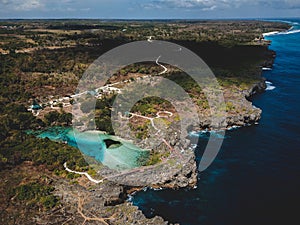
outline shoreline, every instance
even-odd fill
[[[300,24],[289,21],[285,21],[277,20],[279,21],[274,21],[277,22],[285,23],[291,26],[290,27],[290,28],[284,31],[273,31],[265,33],[262,34],[265,40],[265,37],[281,34],[285,34],[296,33],[300,32],[300,30],[294,30],[294,25],[298,25]]]
[[[261,79],[261,81],[253,85],[252,86],[249,90],[249,92],[244,95],[245,99],[247,100],[254,96],[254,95],[264,93],[266,90],[267,92],[267,85],[268,81],[263,77],[263,71],[267,71],[272,70],[272,68],[274,64],[274,60],[276,56],[276,52],[273,53],[275,53],[275,57],[274,54],[271,58],[267,59],[269,61],[267,62],[269,65],[271,60],[271,68],[267,65],[262,66]],[[238,129],[242,127],[248,126],[253,124],[246,124],[243,126],[238,126],[234,125],[226,129],[227,130],[233,130]],[[160,188],[162,187],[156,188],[152,188],[150,187],[149,189],[156,191],[164,190],[166,188]],[[130,194],[129,193],[128,198],[131,203],[130,199],[132,199],[137,191],[132,194]],[[197,133],[199,133],[203,132],[204,133],[209,132],[213,132],[215,131],[211,131],[203,130]],[[269,34],[276,34],[273,32],[269,32]],[[254,106],[252,107],[256,107],[252,104],[252,101],[248,101]],[[267,51],[271,51],[268,47]],[[255,124],[258,124],[258,121],[254,123]],[[146,191],[147,191],[147,189],[143,190]],[[280,32],[276,32],[277,33],[281,33]],[[265,38],[265,34],[263,34],[264,36]],[[290,27],[289,31],[291,29]],[[195,186],[196,188],[198,187],[196,186]]]
[[[72,122],[69,118],[73,101],[71,93],[82,73],[97,56],[123,43],[139,40],[151,35],[148,39],[149,44],[156,39],[175,42],[193,50],[207,61],[211,68],[214,68],[226,95],[226,111],[230,118],[230,125],[209,127],[208,111],[216,112],[208,108],[200,89],[193,90],[186,79],[181,77],[180,83],[187,84],[187,88],[194,95],[199,107],[199,115],[203,114],[207,121],[203,121],[203,143],[210,136],[209,131],[218,138],[222,138],[216,129],[223,127],[227,130],[242,129],[233,132],[239,138],[243,127],[258,124],[262,111],[251,104],[252,96],[266,91],[266,85],[272,85],[263,78],[263,71],[272,70],[274,53],[268,49],[271,41],[264,41],[260,33],[275,30],[291,32],[299,26],[290,27],[286,24],[251,22],[218,21],[211,23],[204,21],[193,23],[186,22],[179,24],[175,21],[171,23],[132,23],[105,24],[99,23],[101,31],[92,29],[95,25],[93,21],[84,21],[77,32],[62,20],[56,27],[56,30],[51,30],[52,21],[20,22],[16,21],[14,29],[6,32],[12,34],[4,38],[3,46],[10,47],[12,42],[16,47],[16,54],[7,55],[4,62],[11,62],[7,68],[9,79],[2,79],[7,84],[15,84],[3,90],[3,102],[6,121],[22,121],[24,118],[18,106],[39,103],[46,110],[34,112],[35,107],[29,107],[35,117],[29,129],[41,130],[50,126],[58,126],[71,127]],[[138,192],[150,190],[158,191],[163,189],[182,190],[189,192],[197,187],[208,174],[199,173],[196,162],[202,158],[202,139],[196,151],[191,143],[196,143],[195,138],[181,140],[174,132],[179,130],[178,117],[163,119],[176,113],[169,106],[171,112],[157,113],[158,120],[153,121],[154,113],[139,115],[143,111],[134,111],[138,115],[133,119],[137,126],[146,121],[152,133],[161,131],[161,135],[157,135],[162,144],[154,144],[151,160],[145,164],[139,159],[136,169],[123,171],[113,170],[99,164],[83,150],[84,156],[77,149],[69,147],[66,142],[60,143],[52,143],[48,140],[38,140],[32,136],[21,135],[22,128],[14,126],[4,130],[3,160],[5,170],[3,189],[8,190],[24,184],[34,188],[32,182],[49,185],[53,191],[53,197],[59,201],[56,206],[44,212],[32,211],[32,215],[26,212],[32,206],[25,201],[26,205],[7,195],[3,202],[12,205],[8,209],[7,222],[15,217],[25,221],[34,220],[31,224],[63,223],[83,224],[87,219],[112,224],[140,224],[157,225],[170,224],[162,217],[146,218],[141,209],[133,204],[140,206],[135,195],[131,203],[128,198]],[[134,79],[147,74],[166,75],[181,72],[161,62],[157,54],[151,64],[132,65],[119,73],[120,77],[113,77],[110,84],[99,90],[98,97],[102,93],[118,92],[126,78]],[[102,148],[113,146],[108,151],[120,158],[122,154],[131,155],[125,148],[114,151],[122,144],[105,139]],[[28,53],[17,52],[19,48],[26,47],[31,43],[35,46],[61,45],[61,50],[42,49]],[[95,138],[90,139],[83,135],[80,141],[86,144],[88,151],[98,157],[101,153],[94,143]],[[110,118],[100,111],[103,107],[99,107],[99,123],[106,123]],[[127,142],[131,137],[125,133],[129,130],[123,129],[119,138]],[[57,119],[45,116],[54,110],[61,114],[53,114]],[[123,162],[134,162],[134,157],[125,157]],[[19,102],[15,105],[8,104],[15,96]],[[166,129],[162,128],[166,120],[173,126]],[[141,145],[147,147],[153,140],[149,138]],[[196,192],[204,194],[202,184]],[[186,211],[184,205],[180,203],[181,212]],[[162,208],[162,216],[164,210],[173,214],[168,208]],[[153,103],[155,111],[162,109]],[[123,26],[133,26],[126,31]],[[25,158],[31,164],[22,163]],[[19,216],[25,210],[24,218]],[[195,127],[199,128],[200,123],[195,123]],[[39,27],[45,31],[33,29]],[[106,126],[99,126],[103,131]],[[69,49],[66,45],[75,46]],[[88,115],[85,121],[90,121]],[[144,195],[149,197],[149,191]],[[182,51],[178,48],[174,52]],[[154,165],[146,167],[140,165]],[[184,117],[189,116],[187,111]],[[53,139],[59,136],[54,134]],[[20,184],[18,178],[22,179]]]
[[[121,207],[125,207],[126,210],[133,207],[135,211],[142,215],[139,220],[150,221],[154,219],[145,218],[141,210],[137,207],[130,201],[130,197],[134,196],[134,193],[145,190],[150,189],[157,191],[167,189],[186,189],[188,190],[197,188],[197,172],[194,149],[191,151],[186,151],[188,154],[184,156],[190,165],[183,170],[171,171],[170,165],[157,165],[158,169],[152,168],[148,170],[141,169],[141,171],[134,171],[127,176],[119,175],[112,179],[107,179],[97,180],[93,178],[85,172],[79,172],[69,169],[65,162],[64,165],[65,170],[69,172],[82,175],[92,183],[97,185],[99,187],[95,187],[95,193],[100,192],[105,195],[112,191],[111,186],[119,187],[104,201],[101,197],[101,201],[110,202],[109,205],[111,204],[114,209]],[[241,91],[239,94],[248,104],[253,104],[248,99],[252,97],[253,95],[264,92],[266,83],[265,79],[261,76],[261,81],[254,84],[246,90]],[[157,225],[169,223],[162,218],[157,216],[156,219],[159,218],[159,222],[155,222]],[[230,130],[249,125],[248,123],[244,123],[244,125],[240,126],[233,125],[226,130]],[[268,57],[267,61],[268,67],[273,58],[273,57]],[[166,179],[162,179],[162,176],[157,176],[163,172]],[[90,190],[86,190],[87,193],[91,194]],[[147,176],[154,178],[149,180]],[[265,69],[261,69],[260,74]],[[192,177],[190,177],[189,173],[192,173]],[[182,180],[177,180],[180,176]],[[161,182],[156,182],[158,178]],[[100,177],[103,175],[98,173]],[[168,174],[169,171],[173,172]],[[267,68],[266,66],[261,68]],[[108,171],[104,171],[105,174]],[[179,165],[176,164],[175,167]],[[180,164],[182,164],[181,160]]]
[[[116,202],[112,204],[114,209],[120,206],[129,207],[133,207],[133,203],[127,201],[132,195],[132,193],[144,190],[148,188],[158,191],[164,189],[195,188],[197,183],[197,171],[195,167],[191,166],[188,169],[187,173],[182,173],[184,172],[180,170],[172,174],[164,174],[169,179],[165,180],[161,180],[161,183],[152,184],[148,183],[152,180],[147,180],[144,171],[138,174],[131,174],[130,178],[119,176],[120,179],[112,180],[107,180],[107,182],[98,182],[102,184],[97,188],[101,188],[101,193],[105,193],[102,188],[112,185],[114,185],[121,188],[117,191],[116,190],[112,199],[105,201]],[[261,81],[254,84],[247,90],[242,90],[239,94],[243,97],[244,101],[248,102],[254,108],[251,101],[248,100],[254,95],[264,92],[266,89],[266,81],[261,75]],[[169,166],[167,167],[161,167],[156,171],[151,169],[150,177],[155,176],[154,181],[157,181],[157,174],[161,174],[162,172],[167,173],[170,168]],[[272,54],[272,57],[268,57],[266,60],[266,65],[262,65],[261,71],[257,71],[262,75],[262,71],[267,70],[262,68],[269,68],[270,65],[274,63],[274,58]],[[193,150],[188,156],[189,163],[195,166],[195,155]],[[67,170],[66,164],[64,164],[65,169],[70,172],[74,172],[78,174],[85,175],[86,178],[92,182],[97,183],[93,181],[94,179],[89,178],[86,173]],[[183,176],[184,181],[182,186],[176,186],[177,176]],[[235,129],[239,127],[246,126],[249,124],[245,123],[241,126],[232,125],[228,130]],[[161,221],[156,225],[169,223],[161,217],[157,217]],[[252,124],[254,124],[260,119],[261,111],[260,109],[259,117],[255,117]],[[138,207],[135,206],[135,212],[143,213]],[[133,181],[138,179],[143,179],[144,185],[139,181],[135,183]],[[193,177],[188,177],[192,170]],[[272,50],[267,49],[268,53]],[[119,197],[115,198],[116,193]],[[149,221],[153,219],[145,219]],[[159,57],[156,62],[158,63]],[[111,189],[108,190],[110,193]]]
[[[118,195],[123,197],[114,197],[110,200],[105,200],[111,202],[115,202],[118,204],[113,203],[113,208],[125,207],[127,209],[134,207],[134,212],[138,212],[140,215],[140,219],[137,221],[147,221],[147,223],[151,224],[151,221],[156,220],[155,224],[160,225],[169,224],[163,217],[159,216],[152,218],[146,218],[142,211],[138,207],[133,205],[132,199],[136,193],[142,191],[146,191],[149,189],[157,191],[168,189],[186,189],[188,190],[197,188],[197,183],[189,184],[184,187],[180,187],[172,186],[171,184],[167,185],[160,185],[162,184],[154,185],[139,185],[135,186],[123,184],[117,180],[112,181],[108,180],[101,184],[102,188],[101,189],[101,193],[105,193],[104,189],[108,186],[115,185],[120,188],[118,192],[114,191],[114,196]],[[242,92],[246,102],[247,98],[251,98],[253,95],[258,94],[265,91],[264,85],[265,85],[266,80],[262,77],[262,81],[255,84],[246,92]],[[227,130],[237,129],[243,126],[232,126]],[[134,175],[134,180],[140,177],[140,175]],[[195,163],[195,158],[192,158],[193,163]],[[160,173],[165,169],[159,169]],[[91,181],[86,174],[83,174]],[[247,124],[243,125],[247,127]],[[194,155],[194,150],[192,154]],[[144,177],[143,174],[141,177]],[[111,189],[108,190],[111,191]],[[121,178],[122,181],[122,177]]]
[[[268,111],[267,114],[270,113],[272,113],[268,115],[272,115],[271,117],[269,116],[268,118],[264,118],[264,128],[258,132],[259,131],[253,131],[256,132],[260,135],[261,135],[261,132],[265,131],[271,127],[268,126],[269,124],[275,122],[269,119],[271,118],[272,119],[273,118],[273,114],[277,116],[279,116],[278,115],[272,112],[274,107],[276,108],[276,105],[274,104],[270,105],[266,104],[266,102],[270,101],[274,96],[269,96],[262,101],[263,100],[258,100],[261,102],[259,103],[265,103],[261,105],[263,109],[264,110]],[[154,208],[155,212],[153,215],[157,215],[159,208],[153,207],[153,201],[149,200],[147,202],[147,196],[143,194],[141,198],[141,196],[139,196],[138,200],[135,201],[138,206],[139,205],[139,201],[141,201],[145,199],[146,203],[141,203],[141,205],[148,214],[149,216],[149,210],[151,206]],[[279,75],[278,69],[277,68],[274,74],[266,74],[264,75],[268,77],[268,79],[272,79],[270,77],[275,75]],[[276,40],[276,45],[281,43],[281,40],[287,40],[287,42],[289,41],[288,38],[284,39],[281,39],[281,37],[277,39]],[[243,142],[241,142],[240,147],[236,147],[238,151],[240,150],[244,150],[243,147]],[[161,201],[160,200],[159,196],[163,196],[161,195],[163,194],[158,194],[153,196],[156,196],[152,198],[158,199],[157,200],[157,201]],[[271,143],[268,142],[269,146],[271,145],[272,146],[265,149],[268,149],[271,153],[273,149],[274,150]],[[263,137],[262,140],[258,139],[258,140],[252,138],[249,143],[254,140],[257,141],[263,141],[264,138],[265,140],[265,136],[261,136]],[[253,204],[252,207],[256,207],[257,205],[255,200],[253,200],[254,201],[250,204]],[[282,59],[280,59],[279,61],[278,59],[278,64],[282,66]],[[251,147],[246,149],[251,152],[251,151],[253,148],[252,144]],[[186,203],[185,200],[180,201],[180,203],[181,205]],[[258,213],[259,217],[260,218],[262,218],[259,210],[255,212]],[[254,157],[259,158],[261,157],[260,153],[259,155],[255,155]],[[257,164],[256,164],[251,167],[257,169]],[[256,174],[260,173],[261,169],[256,171]],[[221,184],[227,184],[226,182],[222,181],[221,180]],[[238,201],[239,204],[240,203],[238,198],[233,199],[236,201]],[[230,146],[231,148],[235,147],[235,145],[231,144]],[[262,197],[265,197],[263,196],[264,194],[262,193],[258,194]],[[275,203],[271,200],[269,204],[273,204]],[[275,177],[274,180],[278,181],[278,174],[276,179]],[[273,168],[273,163],[272,165],[268,164],[268,166],[272,166],[270,168]],[[252,191],[251,188],[246,189],[251,192]],[[289,198],[293,198],[293,196],[289,194]],[[188,220],[183,219],[183,220],[180,221],[185,222]],[[265,82],[268,84],[270,84],[269,80]],[[265,148],[261,147],[265,145],[260,145],[260,146],[263,150]],[[255,199],[256,193],[254,193],[253,197]],[[247,211],[248,213],[248,207],[244,207]],[[257,146],[256,150],[259,150],[259,144],[258,147]],[[162,201],[165,200],[165,199],[166,198],[162,197]],[[261,201],[261,203],[265,204],[265,201]],[[247,134],[243,134],[244,136],[242,137],[245,138],[245,135],[249,135]],[[278,52],[279,54],[279,49],[275,48]],[[265,190],[267,194],[268,189],[264,189]],[[282,211],[282,207],[280,207],[280,212]],[[205,213],[204,216],[206,216],[209,214]],[[236,184],[232,182],[232,186]],[[272,199],[273,199],[275,195],[272,195]],[[251,212],[249,212],[249,216],[251,216]],[[246,181],[244,180],[248,178],[245,178],[241,180]],[[274,102],[279,103],[275,101],[278,100],[277,98]],[[269,176],[266,174],[264,174],[264,176]],[[210,194],[212,195],[215,193],[213,192]],[[171,217],[171,216],[168,218],[174,218],[173,216]],[[250,156],[251,157],[253,157],[252,153]],[[234,166],[234,169],[231,169],[231,171],[234,170],[235,168]],[[273,171],[270,169],[271,174]],[[250,193],[248,192],[243,193],[245,196],[245,193]],[[291,37],[292,40],[295,37]],[[229,159],[227,160],[230,160],[230,156],[229,154]],[[170,196],[176,196],[174,194]],[[167,214],[163,214],[167,216],[169,215]],[[235,136],[239,137],[238,134]],[[268,183],[269,181],[269,180],[265,182]],[[292,61],[292,63],[296,63],[293,61]],[[264,210],[262,206],[261,208],[263,210]],[[255,180],[257,178],[255,177],[254,177]],[[278,82],[279,82],[278,78],[277,81]],[[283,116],[281,114],[281,113],[279,115]],[[253,137],[257,137],[259,136],[255,136]],[[226,156],[228,157],[228,153]],[[252,160],[256,160],[258,159],[254,159]],[[223,191],[219,188],[221,191],[221,192]],[[267,70],[271,70],[271,67],[270,69]],[[283,75],[281,78],[281,80],[283,76],[284,77]],[[172,197],[167,196],[170,198]],[[290,59],[293,60],[294,60],[295,59]],[[280,157],[280,155],[277,156]],[[251,160],[251,158],[250,159],[247,160]],[[260,181],[260,179],[257,180]],[[220,184],[220,182],[217,183]],[[268,187],[271,188],[273,187]],[[200,192],[201,194],[201,189]],[[272,207],[271,205],[269,206]],[[185,212],[187,211],[186,209]],[[233,215],[234,217],[234,212]],[[280,43],[279,41],[280,39]],[[293,41],[295,41],[294,39]],[[286,59],[285,57],[284,59]],[[286,62],[288,62],[287,60]],[[273,79],[275,79],[274,77]],[[285,80],[284,82],[286,82]],[[291,82],[290,80],[289,82]],[[279,83],[278,85],[280,85]],[[274,118],[276,118],[275,116]],[[280,122],[282,122],[281,120]],[[241,139],[243,140],[245,139]],[[270,142],[272,142],[271,140]],[[235,143],[234,141],[233,143]],[[262,162],[264,162],[263,160]],[[246,173],[245,175],[247,175]],[[253,177],[251,178],[253,179]],[[236,189],[238,189],[237,187]],[[224,193],[226,193],[225,191]],[[149,194],[148,192],[147,194]],[[239,195],[238,197],[240,197]],[[243,197],[242,195],[241,197]],[[216,200],[215,202],[217,202]],[[190,202],[189,204],[191,204]],[[218,215],[217,213],[216,215]],[[271,214],[270,216],[272,216]],[[257,218],[258,216],[257,217],[254,218]],[[284,42],[283,43],[284,45]],[[297,46],[298,48],[298,45]],[[268,121],[270,122],[267,122]],[[254,149],[255,151],[255,148]],[[276,149],[277,151],[277,148]],[[284,177],[284,174],[283,175]],[[224,209],[224,206],[223,207]]]

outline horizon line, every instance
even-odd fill
[[[201,20],[257,20],[276,19],[300,19],[300,17],[243,17],[235,17],[229,18],[231,17],[225,18],[100,18],[76,17],[65,17],[59,18],[51,17],[47,18],[37,17],[34,17],[30,18],[0,18],[0,20],[108,20],[135,21],[142,21],[157,20],[155,21],[164,20],[192,20],[196,21]]]

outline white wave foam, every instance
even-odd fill
[[[130,202],[132,202],[134,198],[132,195],[128,195],[127,197],[127,201]]]
[[[160,187],[161,188],[154,188],[150,187],[149,189],[151,190],[158,191],[164,190],[164,189]]]
[[[268,91],[270,91],[275,89],[277,87],[273,86],[270,86],[265,89]]]
[[[297,30],[292,30],[285,32],[280,32],[285,35],[287,34],[291,34],[300,33],[300,29],[295,29]]]
[[[272,31],[274,32],[263,33],[263,35],[264,37],[269,36],[275,35],[281,32],[277,31]]]
[[[291,30],[280,32],[277,31],[265,33],[263,35],[264,37],[278,35],[287,35],[291,34],[300,33],[300,29],[294,29],[296,30]]]
[[[275,89],[277,87],[273,86],[273,83],[269,81],[267,81],[265,82],[267,86],[266,91],[270,91]]]
[[[273,68],[264,67],[263,66],[262,70],[267,71],[273,70],[271,69]]]
[[[193,131],[189,133],[190,137],[191,137],[195,136],[193,137],[210,138],[208,137],[213,136],[215,138],[219,138],[223,139],[226,138],[220,130],[206,130],[208,129],[200,131],[197,132]],[[209,134],[210,136],[207,135]]]
[[[229,131],[235,130],[240,128],[240,126],[237,126],[235,125],[226,129]]]

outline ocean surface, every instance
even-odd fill
[[[228,131],[221,150],[216,159],[210,167],[199,175],[199,181],[196,189],[175,191],[169,190],[156,191],[152,190],[143,191],[135,194],[132,201],[137,206],[149,217],[159,215],[173,223],[178,222],[183,225],[249,225],[299,224],[300,194],[300,74],[300,20],[288,20],[294,27],[291,31],[269,35],[264,38],[273,41],[269,49],[276,50],[277,56],[273,70],[264,70],[263,76],[267,78],[267,89],[265,93],[253,97],[253,104],[263,110],[262,118],[259,125]],[[203,137],[196,150],[197,160],[201,159],[203,146],[207,145]]]

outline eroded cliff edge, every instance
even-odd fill
[[[95,185],[84,178],[81,178],[78,184],[69,185],[63,180],[55,180],[56,193],[62,200],[63,204],[69,206],[60,211],[62,221],[66,220],[70,217],[76,217],[79,225],[84,221],[97,224],[100,221],[105,221],[109,224],[129,224],[133,223],[140,224],[169,224],[158,216],[151,219],[146,218],[138,208],[127,202],[128,194],[141,190],[145,187],[162,188],[191,188],[195,186],[197,182],[197,171],[194,152],[190,149],[185,151],[179,155],[175,152],[180,150],[182,146],[176,146],[180,137],[174,137],[168,141],[174,149],[174,160],[164,162],[157,166],[145,168],[128,174],[117,176],[99,185]],[[252,105],[250,100],[253,95],[264,92],[266,87],[265,79],[261,77],[261,80],[256,82],[250,87],[245,87],[245,89],[225,90],[225,98],[230,99],[234,96],[235,102],[247,109],[242,111],[243,113],[239,113],[233,114],[227,118],[228,123],[228,127],[235,126],[243,126],[259,122],[262,111]],[[46,214],[38,221],[49,220],[58,220],[51,214]],[[270,66],[274,58],[274,53],[272,57],[267,60],[267,64],[261,66]],[[98,174],[100,177],[110,172],[104,170]],[[204,124],[203,128],[207,129],[210,125]],[[163,148],[167,151],[167,147],[158,146],[158,148]],[[188,139],[185,148],[189,145]]]
[[[195,170],[194,159],[192,155],[186,153],[187,166],[183,168],[175,168],[180,165],[175,163],[169,163],[175,167],[170,171],[165,171],[168,167],[162,165],[158,170],[151,172],[152,170],[139,171],[139,176],[136,177],[133,175],[124,177],[120,176],[111,181],[107,181],[99,185],[95,185],[91,183],[83,176],[74,181],[67,180],[54,176],[50,173],[45,179],[56,187],[56,194],[61,197],[61,207],[55,208],[43,214],[43,216],[36,215],[32,217],[37,223],[47,223],[60,224],[65,222],[70,224],[95,223],[126,224],[130,223],[145,224],[167,224],[160,218],[147,220],[137,208],[130,205],[130,203],[123,203],[127,197],[127,193],[136,189],[140,190],[144,185],[156,187],[178,188],[180,187],[193,186],[195,182],[196,174],[190,172]],[[238,101],[233,102],[237,102],[241,101],[246,107],[247,113],[239,113],[238,111],[232,115],[229,124],[242,126],[246,124],[252,124],[258,122],[261,112],[258,108],[252,112],[253,108],[250,102],[246,100],[245,96],[248,98],[256,92],[263,90],[264,82],[258,81],[251,86],[244,87],[236,86],[231,93],[228,88],[228,97],[232,96],[236,94]],[[32,87],[25,87],[35,93],[43,93],[46,97],[57,93],[61,95],[69,94],[70,90],[66,91],[66,87],[58,83],[46,88],[46,92],[42,91],[45,84],[40,81],[41,85]],[[32,71],[41,71],[35,68],[35,70],[29,70],[29,74],[27,70],[23,70],[21,74],[22,81],[28,84],[35,78],[41,75],[41,74],[31,74]],[[34,171],[37,167],[30,167],[24,170],[24,174],[28,171]],[[170,178],[161,178],[158,173],[162,173]],[[44,71],[45,64],[43,66],[42,75],[46,76],[48,71]],[[42,55],[48,53],[44,51],[37,52],[37,55]],[[158,176],[156,180],[152,183],[152,176]],[[55,56],[55,51],[50,51],[49,54]],[[57,57],[53,57],[57,63],[64,60],[57,60]],[[210,124],[204,121],[203,128]],[[149,179],[142,178],[148,173]],[[11,204],[18,204],[13,199]],[[18,221],[25,223],[27,222],[20,220],[21,216]],[[55,63],[49,61],[51,65]],[[256,74],[261,74],[258,70]],[[136,182],[136,178],[141,180]],[[25,179],[21,182],[29,181]],[[12,218],[9,214],[7,218]],[[7,174],[12,171],[6,171]],[[5,178],[5,187],[7,181]],[[135,179],[134,183],[130,185]],[[123,183],[122,185],[116,183]]]
[[[69,206],[61,211],[62,215],[63,221],[72,216],[77,218],[78,224],[85,220],[96,224],[100,221],[105,221],[109,224],[129,224],[133,223],[142,224],[153,224],[157,225],[164,224],[169,224],[163,218],[155,217],[151,219],[147,219],[137,207],[133,206],[130,202],[126,202],[128,195],[135,191],[139,191],[146,187],[159,188],[170,188],[174,189],[181,188],[193,188],[197,183],[197,170],[195,156],[193,149],[189,149],[189,139],[183,145],[179,145],[179,136],[174,135],[174,127],[171,127],[164,136],[168,136],[171,138],[166,140],[171,146],[166,146],[163,142],[156,147],[161,151],[166,152],[173,148],[168,160],[162,162],[157,165],[139,168],[128,173],[119,172],[103,183],[96,185],[82,177],[78,184],[69,185],[63,180],[55,180],[56,193],[62,200],[63,204]],[[235,126],[243,126],[258,123],[261,116],[262,111],[251,104],[251,96],[264,92],[266,87],[265,79],[262,77],[249,86],[238,87],[234,85],[229,88],[223,88],[225,101],[231,102],[235,110],[231,110],[226,119],[227,124],[227,128]],[[269,51],[267,60],[259,67],[271,67],[275,56],[274,52]],[[210,129],[210,123],[209,119],[204,119],[199,125],[199,129]],[[108,176],[112,172],[107,168],[99,171],[97,176],[102,177]],[[51,214],[43,215],[43,219],[50,220],[54,219]],[[257,68],[257,72],[261,77],[261,68]],[[127,138],[125,134],[123,138]]]

